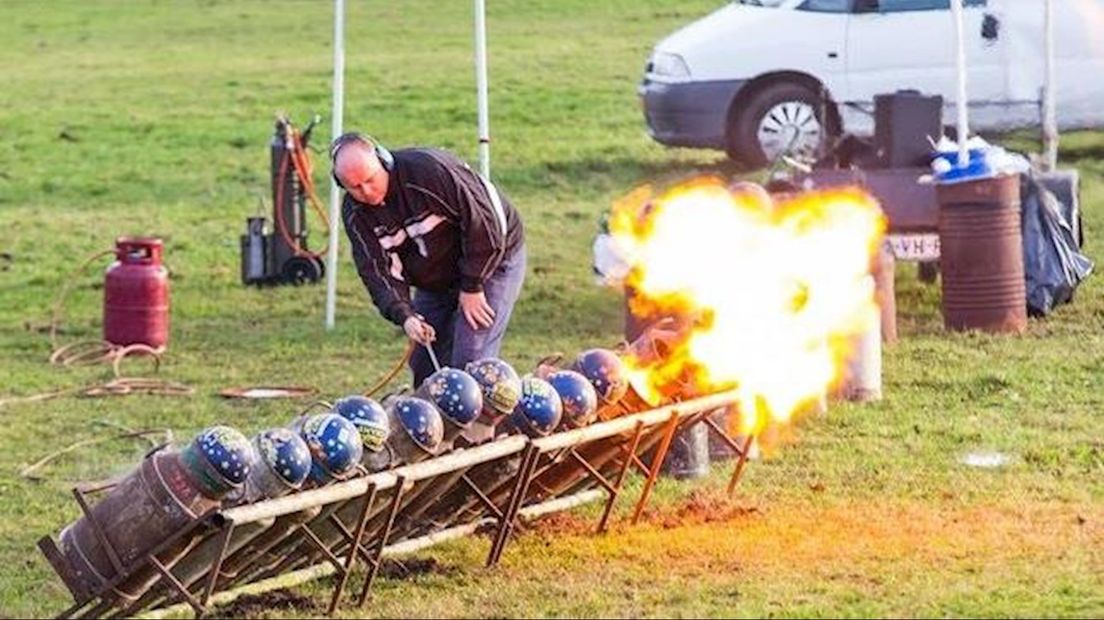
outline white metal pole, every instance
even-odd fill
[[[480,171],[485,178],[490,179],[490,145],[488,99],[488,89],[486,45],[485,0],[474,0],[475,22],[475,62],[477,85],[478,128]]]
[[[328,249],[326,267],[326,294],[325,327],[328,331],[335,326],[336,293],[338,264],[339,229],[338,222],[340,218],[340,189],[335,180],[331,178]],[[343,133],[344,63],[344,0],[334,0],[334,24],[333,91],[331,137],[335,138]]]
[[[1053,0],[1045,0],[1044,33],[1045,63],[1044,73],[1043,136],[1044,167],[1051,172],[1057,168],[1059,134],[1057,129],[1056,110],[1055,55]]]
[[[956,74],[957,79],[956,92],[957,128],[959,148],[958,163],[959,167],[966,167],[970,161],[966,144],[969,136],[968,112],[966,53],[963,10],[962,0],[951,0],[952,13],[955,25],[956,41]]]

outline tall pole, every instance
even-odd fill
[[[969,165],[969,155],[966,143],[969,136],[966,55],[963,10],[962,0],[951,0],[951,4],[956,36],[956,74],[957,79],[956,90],[957,129],[959,147],[958,158],[958,166],[963,168]]]
[[[485,178],[490,179],[490,145],[488,99],[488,89],[486,45],[485,0],[474,0],[475,22],[475,59],[477,86],[478,130],[480,170]]]
[[[1043,103],[1043,143],[1044,165],[1047,171],[1054,171],[1057,167],[1059,134],[1057,129],[1056,110],[1056,90],[1054,65],[1055,59],[1053,0],[1045,0],[1044,37],[1045,59]]]
[[[326,285],[325,329],[330,330],[334,328],[335,321],[339,234],[338,221],[340,217],[340,189],[335,179],[331,178],[328,249],[326,267]],[[333,94],[331,136],[335,138],[343,133],[344,65],[344,0],[334,0]]]

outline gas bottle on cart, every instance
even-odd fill
[[[123,237],[116,240],[116,261],[109,266],[105,274],[103,335],[105,340],[119,346],[141,344],[160,350],[167,346],[169,323],[169,284],[168,271],[162,263],[163,244],[161,239],[150,237]]]

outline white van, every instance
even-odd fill
[[[815,154],[830,134],[872,135],[874,95],[909,89],[942,96],[949,109],[955,104],[955,26],[949,0],[737,0],[671,34],[654,48],[639,88],[650,136],[666,145],[722,149],[747,164],[761,165],[783,153]],[[1039,124],[1044,62],[1043,47],[1044,0],[965,0],[965,25],[971,128],[980,131],[999,131]],[[1104,31],[1104,0],[1054,0],[1057,107],[1060,129],[1104,127],[1104,40],[1092,36]],[[944,119],[955,118],[945,110]]]

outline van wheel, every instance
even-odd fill
[[[816,158],[828,134],[822,118],[821,104],[814,92],[802,85],[792,82],[776,82],[762,87],[745,99],[735,102],[729,116],[726,151],[731,158],[756,168],[765,166],[785,154]]]

